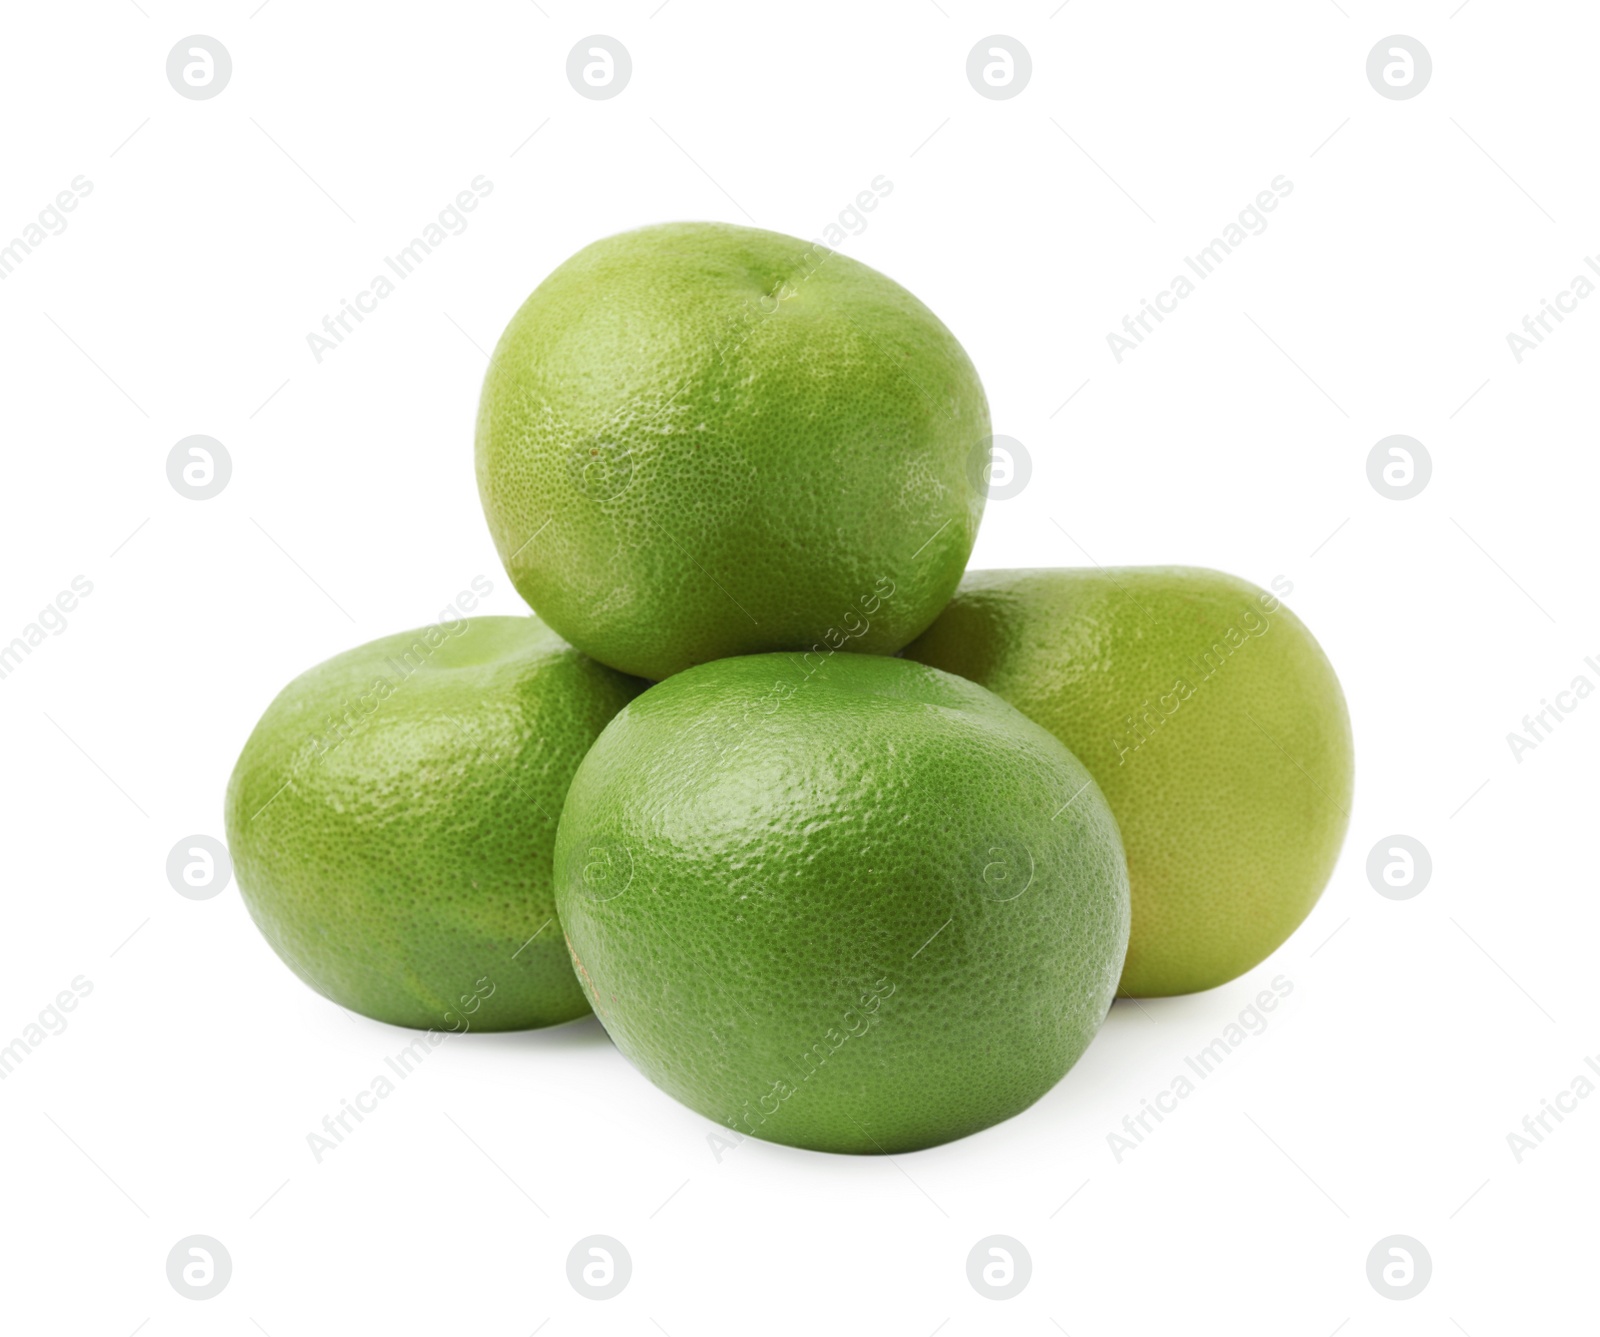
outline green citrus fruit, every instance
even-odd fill
[[[532,617],[463,618],[373,642],[326,661],[292,681],[269,706],[245,745],[227,789],[226,820],[230,853],[246,905],[273,949],[310,986],[348,1008],[385,1022],[420,1028],[506,1030],[555,1024],[588,1012],[555,920],[550,855],[565,789],[585,752],[617,710],[647,685],[582,656]]]
[[[1307,628],[1275,596],[1237,578],[1204,569],[1172,567],[972,572],[936,624],[906,651],[907,656],[984,684],[1055,734],[1090,768],[1115,812],[1126,844],[1134,922],[1120,991],[1133,997],[1178,994],[1214,987],[1248,971],[1280,946],[1309,913],[1333,871],[1347,824],[1353,781],[1352,743],[1345,701],[1333,669]]]
[[[1112,1001],[1129,931],[1126,871],[1115,822],[1093,781],[1064,745],[992,694],[964,680],[898,659],[851,654],[814,659],[775,653],[703,664],[653,687],[618,713],[579,768],[560,822],[555,858],[558,911],[592,1005],[620,1050],[656,1084],[698,1112],[743,1134],[817,1150],[872,1153],[923,1148],[980,1130],[1027,1108],[1065,1073],[1091,1040]]]
[[[758,651],[803,649],[844,636],[853,651],[892,654],[927,626],[957,586],[981,518],[989,423],[987,403],[976,372],[958,342],[930,310],[894,281],[854,260],[790,236],[726,224],[682,223],[642,228],[588,245],[550,274],[515,315],[499,341],[483,386],[476,434],[478,485],[494,540],[515,586],[550,626],[587,653],[623,671],[659,679],[699,662]]]

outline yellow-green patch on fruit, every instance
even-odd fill
[[[1178,994],[1214,987],[1251,969],[1281,945],[1310,912],[1332,873],[1346,829],[1353,782],[1353,750],[1345,700],[1331,665],[1309,630],[1276,596],[1232,576],[1195,567],[972,571],[933,627],[906,650],[906,656],[984,684],[1059,737],[1094,774],[1121,826],[1130,874],[1134,919],[1121,991],[1133,997]]]

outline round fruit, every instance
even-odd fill
[[[1058,741],[982,687],[891,657],[765,654],[703,664],[652,688],[616,716],[578,770],[562,816],[555,853],[557,903],[578,973],[616,1046],[655,1083],[688,1106],[740,1133],[811,1149],[864,1153],[915,1150],[979,1131],[1028,1107],[1068,1070],[1094,1036],[1112,1001],[1129,931],[1126,871],[1115,822],[1089,774]]]
[[[516,587],[547,623],[583,651],[623,671],[659,680],[695,663],[758,651],[805,649],[846,638],[852,651],[892,654],[928,625],[959,583],[982,514],[990,419],[979,378],[959,343],[931,311],[897,283],[852,259],[786,235],[720,223],[680,223],[643,228],[595,242],[560,265],[519,309],[499,341],[483,386],[476,435],[479,491],[497,548]]]
[[[228,787],[225,813],[230,853],[247,908],[274,950],[309,985],[341,1005],[381,1021],[420,1028],[502,1030],[551,1025],[588,1012],[555,921],[550,857],[565,789],[585,752],[615,712],[647,685],[589,660],[532,617],[462,618],[373,642],[330,659],[295,679],[270,705],[245,745]]]
[[[1117,817],[1124,840],[1132,888],[1133,926],[1120,992],[1132,996],[1161,996],[1207,989],[1242,975],[1278,948],[1311,911],[1332,872],[1346,829],[1353,782],[1352,742],[1345,702],[1335,673],[1310,631],[1274,596],[1240,579],[1205,569],[1171,567],[972,572],[935,624],[905,654],[989,687],[1060,738],[1093,772]]]

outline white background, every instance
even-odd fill
[[[17,234],[78,174],[94,184],[68,221],[0,283],[5,471],[0,642],[82,575],[94,591],[0,686],[7,902],[0,951],[0,1044],[82,974],[94,992],[0,1084],[5,1169],[0,1327],[51,1334],[695,1333],[1523,1333],[1591,1323],[1600,1099],[1587,1099],[1518,1163],[1506,1138],[1600,1053],[1592,803],[1600,700],[1591,698],[1518,762],[1505,737],[1600,652],[1593,593],[1594,379],[1600,300],[1584,303],[1519,365],[1505,339],[1600,246],[1591,6],[1459,3],[855,3],[359,4],[96,2],[6,7],[0,241]],[[1188,563],[1294,584],[1288,601],[1320,638],[1346,685],[1358,749],[1354,815],[1340,868],[1305,927],[1251,976],[1201,996],[1117,1007],[1084,1060],[1034,1109],[964,1142],[894,1159],[830,1157],[748,1141],[717,1158],[707,1123],[655,1090],[614,1052],[597,1024],[450,1041],[319,1165],[305,1138],[411,1037],[318,998],[271,955],[237,897],[180,899],[164,873],[169,850],[193,833],[220,836],[223,784],[254,719],[290,676],[353,644],[430,621],[476,575],[495,583],[483,612],[520,612],[479,515],[471,434],[485,351],[541,276],[593,238],[656,220],[711,217],[815,237],[880,173],[895,188],[843,249],[907,284],[952,326],[986,379],[996,430],[1026,444],[1034,474],[1021,496],[990,503],[974,566]],[[494,190],[452,238],[319,365],[305,338],[479,173]],[[1105,337],[1281,173],[1293,194],[1138,350],[1117,363]],[[1256,1035],[1120,1163],[1108,1137],[1280,973],[1294,992]],[[594,32],[626,44],[634,76],[614,100],[586,101],[565,79],[567,51]],[[599,1232],[626,1244],[633,1280],[604,1304],[579,1296],[564,1275],[573,1242]],[[1366,79],[1368,50],[1395,32],[1425,43],[1435,71],[1420,97],[1388,101]],[[228,47],[233,79],[214,100],[180,98],[164,74],[168,50],[194,32]],[[164,1273],[172,1244],[199,1232],[226,1244],[233,1280],[211,1301],[180,1297]],[[1027,45],[1033,80],[1012,100],[981,98],[965,77],[968,50],[994,32]],[[1381,899],[1365,875],[1368,850],[1402,832],[1431,851],[1432,882],[1412,900]],[[224,442],[234,473],[219,497],[189,501],[167,483],[168,450],[196,432]],[[1424,442],[1434,474],[1415,500],[1389,501],[1367,481],[1367,452],[1395,432]],[[1034,1277],[1015,1300],[987,1300],[966,1279],[968,1250],[991,1233],[1023,1242]],[[1419,1297],[1395,1302],[1367,1282],[1367,1252],[1391,1233],[1423,1241],[1434,1275]]]

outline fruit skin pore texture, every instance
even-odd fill
[[[272,948],[306,983],[339,1004],[377,1020],[415,1028],[505,1030],[552,1025],[589,1012],[554,917],[551,852],[565,789],[584,754],[613,714],[648,684],[594,663],[532,617],[463,618],[381,639],[335,657],[294,679],[270,705],[244,747],[226,793],[229,850],[246,906]]]
[[[1085,763],[1104,791],[1123,833],[1132,890],[1133,924],[1120,993],[1141,998],[1209,989],[1241,975],[1275,952],[1311,911],[1333,871],[1348,822],[1354,766],[1349,714],[1334,670],[1310,632],[1275,596],[1237,578],[1198,567],[972,571],[945,612],[905,655],[984,684],[1056,735]]]
[[[555,859],[558,906],[577,968],[601,1020],[622,1053],[668,1094],[738,1133],[817,1150],[873,1154],[917,1150],[975,1132],[1016,1114],[1048,1091],[1087,1047],[1112,1002],[1129,932],[1126,869],[1114,819],[1088,773],[1056,739],[977,685],[900,659],[842,653],[816,663],[778,652],[701,665],[652,688],[614,718],[578,770],[560,823]]]
[[[772,232],[718,223],[674,223],[623,233],[586,246],[551,273],[513,317],[495,349],[481,394],[476,435],[477,484],[496,547],[516,588],[550,626],[583,651],[621,670],[656,680],[708,659],[772,650],[808,649],[837,627],[853,637],[852,651],[893,654],[929,624],[958,585],[982,515],[990,415],[978,375],[955,337],[918,298],[879,272],[819,245]],[[898,590],[874,617],[863,616],[864,601],[882,581]]]

